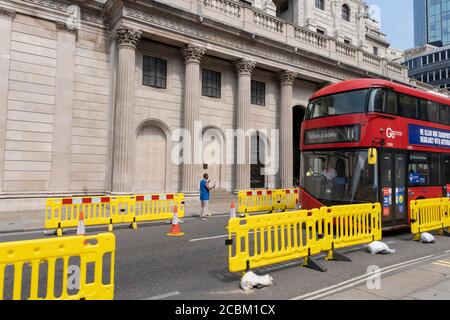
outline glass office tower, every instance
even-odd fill
[[[430,42],[435,44],[440,41],[445,45],[450,44],[450,0],[414,0],[414,24],[415,46],[420,46]]]

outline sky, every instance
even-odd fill
[[[413,14],[413,0],[366,0],[366,4],[378,6],[380,9],[381,27],[382,32],[386,33],[392,48],[404,49],[411,49],[414,45],[414,37]]]

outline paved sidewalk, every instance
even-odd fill
[[[391,275],[387,274],[381,276],[381,282],[380,289],[368,289],[366,282],[356,287],[331,295],[323,297],[322,300],[450,300],[450,258],[446,258],[437,260],[409,270],[399,272]]]

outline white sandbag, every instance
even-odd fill
[[[420,238],[420,242],[425,243],[434,243],[435,241],[435,237],[429,233],[423,232],[425,233],[422,233]]]
[[[395,253],[395,249],[390,249],[387,244],[384,243],[380,241],[374,241],[368,245],[368,249],[369,251],[372,255],[379,254],[391,254]]]
[[[245,291],[250,291],[254,289],[255,288],[259,288],[271,286],[273,285],[273,278],[268,275],[263,276],[259,276],[250,271],[245,274],[242,278],[240,283],[240,287]]]

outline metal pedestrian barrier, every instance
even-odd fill
[[[315,261],[311,256],[319,253],[321,249],[317,229],[317,218],[320,214],[319,210],[315,209],[309,211],[305,210],[299,211],[282,213],[274,215],[265,215],[249,216],[242,219],[238,218],[233,218],[229,220],[228,227],[229,234],[226,243],[229,247],[229,268],[230,272],[244,271],[264,266],[300,258],[305,258],[305,265],[314,267]]]
[[[115,237],[113,233],[104,233],[91,236],[77,236],[20,241],[0,243],[0,300],[112,300],[114,296],[114,271],[115,249]]]
[[[45,229],[55,229],[58,236],[62,235],[63,228],[76,227],[78,223],[80,212],[84,213],[85,226],[107,225],[109,231],[113,231],[113,224],[128,223],[133,229],[137,229],[137,222],[151,221],[169,219],[173,218],[173,207],[178,206],[179,217],[184,217],[184,194],[166,194],[162,195],[113,196],[85,197],[49,198],[46,203]]]
[[[296,205],[299,200],[299,189],[275,189],[273,190],[242,190],[238,192],[238,213],[249,214],[247,213],[264,212],[285,211],[289,209],[295,209]]]
[[[334,250],[367,243],[381,239],[382,234],[381,223],[381,204],[376,204],[364,204],[330,207],[324,207],[320,209],[292,211],[270,215],[264,215],[248,216],[242,219],[236,218],[230,219],[228,225],[228,238],[225,243],[228,247],[230,272],[247,271],[251,269],[302,258],[304,259],[303,265],[322,271],[327,271],[317,260],[314,256],[322,252],[326,253],[326,260],[332,260],[351,261]]]
[[[327,252],[326,260],[333,260],[350,261],[344,256],[334,251],[334,250],[357,245],[366,244],[374,241],[381,240],[382,236],[381,215],[381,206],[379,202],[374,204],[363,204],[347,205],[328,207],[322,207],[320,210],[322,214],[322,221],[319,221],[319,232],[323,234],[321,250]]]
[[[450,227],[450,198],[437,198],[435,199],[426,199],[411,201],[410,204],[410,217],[411,231],[414,235],[416,240],[420,240],[421,233],[431,231],[438,230],[442,234],[449,235],[448,227]]]

